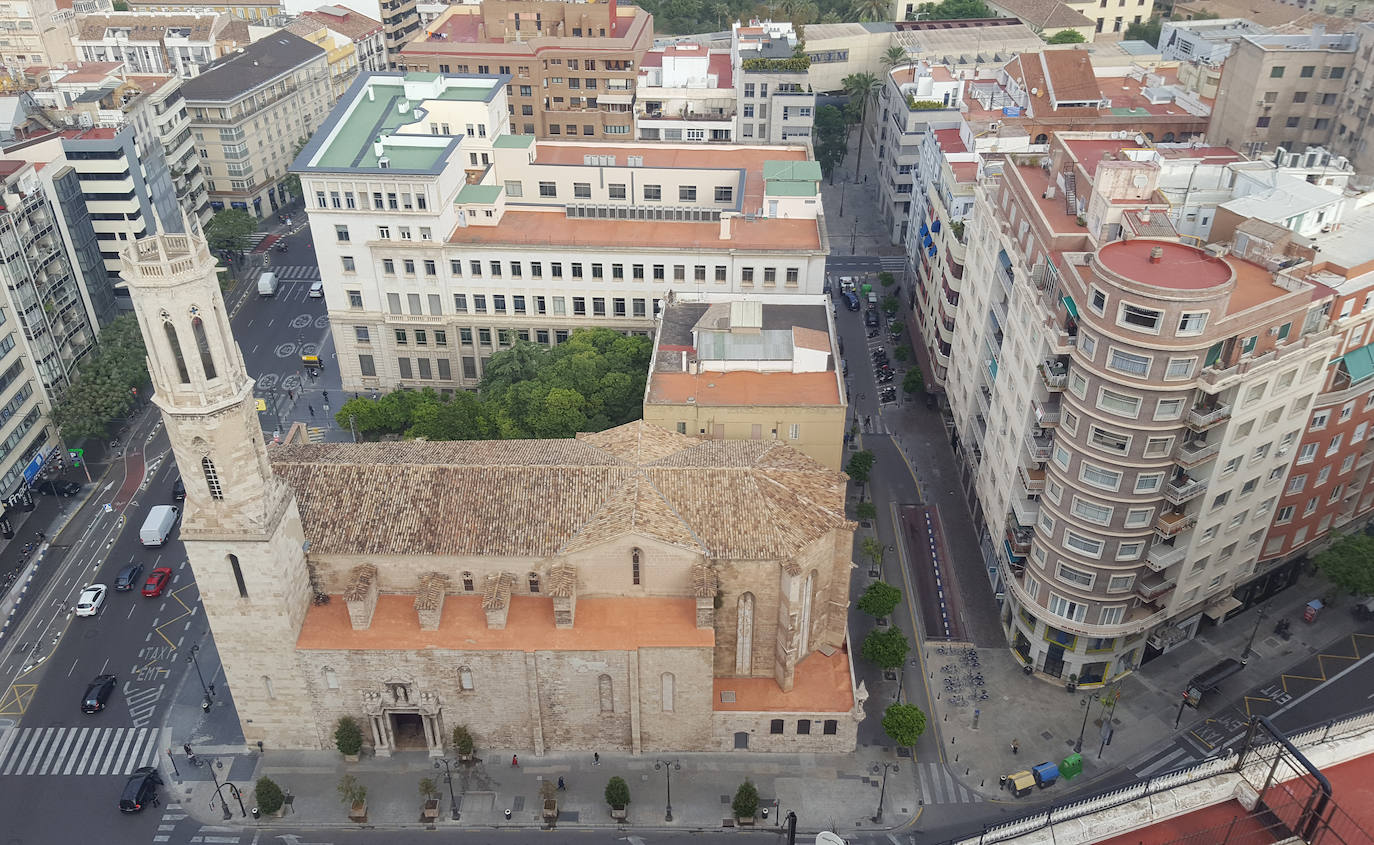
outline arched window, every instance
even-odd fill
[[[1048,136],[1044,133],[1036,135],[1034,143],[1037,145],[1043,145],[1048,143]]]
[[[473,592],[475,588],[474,575],[468,571],[464,571],[461,575],[462,587],[465,592]]]
[[[661,707],[664,712],[672,712],[674,709],[674,698],[675,678],[672,673],[663,673],[661,676]]]
[[[810,633],[812,617],[812,605],[814,601],[814,592],[817,572],[811,571],[804,582],[801,599],[800,632],[800,639],[798,651],[798,660],[803,659],[810,653]]]
[[[460,689],[464,691],[472,691],[474,688],[474,681],[471,669],[467,665],[459,668],[458,673],[460,684]]]
[[[1143,133],[1148,142],[1154,142],[1154,134],[1151,132]]]
[[[637,548],[633,548],[631,557],[632,569],[632,581],[633,585],[641,585],[641,550]]]
[[[203,457],[201,462],[208,489],[212,499],[219,500],[223,499],[221,484],[218,478],[216,469],[212,461],[207,457]]]
[[[327,689],[334,690],[340,689],[337,674],[332,668],[327,667],[322,670],[324,682]]]
[[[192,327],[195,344],[198,352],[206,379],[211,380],[216,378],[216,371],[210,349],[203,322],[196,313],[196,309],[192,307]]]
[[[738,599],[737,610],[736,674],[746,676],[752,673],[752,640],[754,620],[754,596],[750,593],[745,593]]]
[[[530,572],[528,575],[529,593],[536,594],[540,592],[540,576],[534,572]]]
[[[232,571],[239,594],[241,598],[248,598],[248,594],[247,589],[238,559],[234,554],[228,554],[227,559]]]
[[[175,327],[169,320],[164,322],[164,330],[167,336],[181,383],[190,384],[190,379]]]
[[[1175,143],[1175,134],[1172,132],[1166,132],[1162,137],[1162,143]]]
[[[613,685],[611,675],[601,674],[598,680],[600,704],[600,711],[604,713],[609,713],[614,712]]]

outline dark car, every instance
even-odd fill
[[[49,495],[69,497],[73,496],[80,492],[82,486],[75,482],[67,480],[58,480],[56,481],[40,482],[37,486],[38,492]]]
[[[858,311],[860,307],[859,299],[855,293],[851,291],[846,291],[844,295],[848,310],[853,311]]]
[[[157,793],[157,787],[164,784],[154,767],[146,766],[137,769],[129,778],[125,786],[119,802],[120,811],[126,813],[135,813],[140,811],[147,805],[155,801]]]
[[[81,709],[85,713],[90,714],[97,713],[105,709],[108,700],[114,689],[116,682],[116,676],[111,674],[104,674],[96,677],[88,684],[82,699]]]
[[[181,501],[185,499],[186,493],[185,486],[180,476],[179,475],[172,485],[172,499],[175,501]]]
[[[879,316],[876,310],[871,309],[865,312],[865,324],[870,328],[875,328],[879,327]]]
[[[144,569],[142,563],[132,562],[120,569],[114,582],[114,589],[117,591],[129,591],[134,587]]]

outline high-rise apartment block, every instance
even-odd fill
[[[212,62],[250,44],[249,23],[233,14],[114,12],[79,18],[74,45],[81,59],[87,62],[120,62],[129,74],[172,74],[188,79],[197,75]]]
[[[114,8],[111,0],[30,0],[28,2],[10,3],[0,6],[0,29],[4,34],[0,48],[0,58],[11,75],[16,76],[24,69],[34,66],[48,66],[77,59],[73,46],[73,37],[81,17],[109,12]]]
[[[567,2],[560,0],[490,0],[479,5],[453,5],[404,48],[398,62],[402,69],[447,74],[508,75],[507,104],[511,133],[547,138],[630,140],[633,132],[636,81],[644,55],[653,45],[653,15],[636,6],[618,6],[617,1]]]
[[[746,142],[775,144],[802,143],[809,141],[814,122],[815,96],[810,87],[808,75],[810,60],[800,51],[801,44],[790,22],[755,21],[744,27],[737,22],[733,25],[731,51],[734,83],[738,105],[738,138]]]
[[[675,292],[819,294],[828,246],[819,190],[820,170],[805,147],[539,142],[532,135],[509,135],[504,78],[413,73],[364,76],[304,148],[292,169],[301,175],[345,390],[429,385],[444,390],[472,387],[480,380],[486,359],[517,337],[555,344],[578,327],[606,327],[648,333],[660,303]]]

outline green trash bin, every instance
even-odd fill
[[[1060,773],[1064,779],[1069,780],[1082,773],[1083,768],[1082,755],[1079,753],[1073,753],[1064,758],[1059,767]]]

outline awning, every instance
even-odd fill
[[[1073,298],[1069,295],[1064,295],[1062,299],[1070,316],[1071,316],[1075,319],[1079,319],[1079,311]]]
[[[941,229],[941,222],[939,219],[935,219],[931,225],[931,231],[938,233]]]
[[[1229,595],[1204,609],[1204,615],[1214,621],[1221,621],[1229,613],[1242,606],[1241,600]]]
[[[928,257],[935,257],[937,251],[936,247],[932,245],[928,248],[927,253]]]
[[[926,223],[922,222],[919,227],[920,234],[923,236],[927,235],[930,230]]]
[[[922,242],[924,246],[929,247],[933,244],[933,239],[928,235],[924,235]]]
[[[1374,343],[1353,350],[1340,358],[1352,384],[1360,382],[1374,375]]]
[[[629,104],[634,101],[634,92],[604,91],[598,94],[596,98],[598,103],[619,104]]]

